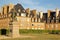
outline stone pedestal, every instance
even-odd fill
[[[12,31],[12,37],[19,37],[20,36],[19,33],[18,27],[13,27],[13,31],[12,29],[13,33]]]
[[[12,33],[12,37],[19,37],[20,36],[19,33],[19,23],[17,22],[13,22]]]
[[[15,38],[16,37],[20,37],[19,32],[19,23],[17,22],[12,22],[13,25],[10,27],[11,31],[11,37]]]

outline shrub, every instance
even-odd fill
[[[36,30],[28,29],[30,30],[25,29],[21,29],[19,30],[20,34],[32,34],[30,33],[37,34],[47,33],[52,34],[59,34],[60,32],[60,30]]]
[[[49,33],[52,34],[59,34],[60,30],[50,30]]]
[[[21,29],[19,30],[20,34],[24,34],[27,33],[29,34],[34,33],[34,34],[38,33],[39,34],[44,33],[48,33],[48,30],[36,30],[28,29],[30,30],[25,29]]]

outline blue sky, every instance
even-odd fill
[[[17,4],[18,3],[22,4],[22,5],[25,9],[27,8],[34,9],[38,9],[36,10],[46,12],[48,9],[53,10],[57,8],[59,8],[60,10],[60,0],[0,0],[0,7],[4,5],[8,5],[10,3]]]

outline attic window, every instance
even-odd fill
[[[21,12],[20,8],[19,10],[18,8],[18,12]]]
[[[25,10],[22,11],[25,12]]]
[[[25,17],[27,15],[24,13],[20,13],[22,14],[20,15]]]
[[[31,25],[34,26],[34,24]]]

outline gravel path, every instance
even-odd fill
[[[17,38],[32,38],[34,36],[31,36],[21,35],[18,37],[12,37],[1,35],[0,34],[0,39],[6,39]]]

